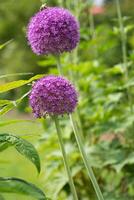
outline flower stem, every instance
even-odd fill
[[[128,76],[127,61],[127,34],[126,34],[124,26],[123,21],[121,10],[120,4],[119,0],[116,0],[116,4],[118,19],[119,26],[121,39],[122,51],[123,66],[124,68],[124,80],[127,84],[129,78]],[[127,92],[128,101],[130,106],[130,110],[133,114],[133,107],[132,98],[128,87],[126,92]]]
[[[91,10],[91,8],[92,4],[91,3],[90,8],[88,14],[89,22],[90,26],[89,29],[90,27],[90,32],[91,38],[94,42],[95,41],[94,43],[93,41],[94,45],[92,45],[93,49],[93,51],[94,59],[98,59],[98,51],[96,43],[96,37],[97,35],[96,36],[95,22],[93,14]]]
[[[60,76],[61,75],[62,77],[63,73],[63,72],[60,59],[60,55],[56,54],[58,55],[55,55],[57,64],[57,68]]]
[[[89,161],[85,151],[83,145],[82,141],[77,128],[75,120],[74,120],[72,115],[70,115],[70,118],[73,129],[77,143],[83,159],[83,161],[87,170],[89,176],[94,187],[96,194],[98,198],[98,200],[104,200],[102,193],[96,179],[93,171],[89,163]]]
[[[73,179],[71,175],[71,173],[68,162],[67,157],[64,146],[63,142],[62,135],[60,127],[58,118],[55,116],[52,117],[55,123],[56,128],[59,141],[61,150],[62,152],[64,164],[68,175],[69,183],[73,196],[73,198],[74,200],[78,200],[77,194],[76,191],[74,184]]]
[[[76,111],[76,112],[78,120],[77,126],[79,127],[81,136],[81,137],[84,142],[84,135],[82,127],[82,125],[80,117],[78,110],[77,108]],[[59,75],[63,75],[62,65],[61,64],[60,55],[56,55],[56,57],[55,55],[57,63],[57,67],[59,74]],[[73,73],[72,76],[73,80],[74,78],[73,77]],[[79,122],[79,126],[78,125]]]

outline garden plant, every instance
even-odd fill
[[[0,9],[1,13],[0,38],[1,43],[0,48],[1,61],[0,90],[1,95],[0,102],[0,200],[30,200],[34,199],[45,200],[134,200],[134,173],[133,169],[134,165],[134,110],[133,106],[134,100],[134,77],[133,63],[134,59],[134,37],[133,12],[134,4],[128,0],[112,0],[106,1],[103,9],[98,13],[92,11],[93,1],[87,0],[56,0],[44,1],[30,0],[29,2],[23,0],[17,5],[14,0],[2,0]],[[6,17],[5,22],[2,21]]]

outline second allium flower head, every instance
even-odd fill
[[[49,75],[37,81],[34,85],[30,94],[29,100],[30,98],[30,104],[33,110],[33,112],[37,118],[43,117],[48,114],[51,115],[59,115],[68,114],[73,112],[77,104],[77,93],[73,85],[66,79],[60,76],[57,76]]]
[[[35,16],[31,18],[29,25],[28,24],[27,35],[28,41],[34,53],[39,54],[37,55],[54,54],[59,54],[65,52],[69,52],[74,49],[77,45],[79,41],[79,24],[73,15],[67,10],[63,8],[53,7],[47,7],[49,8],[45,8],[37,13]]]

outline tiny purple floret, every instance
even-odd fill
[[[64,52],[69,52],[73,50],[77,45],[79,41],[80,36],[79,35],[79,24],[77,20],[75,18],[67,9],[55,7],[47,7],[35,14],[31,19],[28,26],[27,30],[27,34],[28,42],[32,49],[35,54],[39,55],[56,54],[60,54]]]
[[[44,77],[39,80],[34,84],[29,97],[30,107],[31,105],[34,114],[36,118],[38,118],[45,117],[47,114],[53,116],[68,114],[73,112],[77,104],[77,100],[78,98],[77,93],[74,86],[66,79],[64,77],[60,76],[49,75]]]

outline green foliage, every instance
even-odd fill
[[[2,85],[0,85],[0,93],[8,92],[9,91],[25,85],[30,83],[44,76],[43,74],[41,75],[36,75],[33,77],[27,80],[21,80],[15,81],[8,83],[6,83]],[[5,100],[0,100],[0,107],[1,107],[0,111],[0,115],[6,114],[8,112],[13,109],[13,108],[18,106],[18,104],[20,104],[25,97],[28,96],[29,92],[25,93],[27,94],[23,94],[23,96],[18,99],[13,101]]]
[[[2,151],[6,149],[11,146],[14,146],[18,152],[30,160],[36,167],[38,172],[40,172],[40,161],[39,156],[36,150],[32,144],[23,139],[19,137],[4,133],[2,134],[0,134],[0,151]]]
[[[134,114],[133,110],[134,98],[134,71],[133,67],[134,59],[134,40],[133,9],[134,3],[130,0],[124,0],[121,5],[124,15],[123,19],[124,31],[126,35],[127,61],[125,65],[122,58],[121,34],[122,33],[118,24],[117,13],[114,1],[106,6],[105,15],[93,17],[95,28],[91,27],[90,15],[89,11],[90,2],[79,1],[79,5],[76,5],[77,1],[50,0],[47,5],[63,5],[68,8],[79,18],[81,26],[81,40],[78,48],[70,54],[64,54],[61,59],[64,75],[73,81],[76,86],[79,94],[78,113],[74,114],[79,123],[79,129],[84,132],[85,146],[90,162],[93,167],[104,196],[108,200],[134,200],[134,177],[133,173],[134,163]],[[0,173],[5,176],[21,176],[30,181],[35,183],[45,191],[46,195],[54,199],[61,200],[70,199],[70,192],[67,177],[65,172],[54,126],[48,119],[34,121],[29,113],[28,100],[29,89],[28,85],[40,78],[45,74],[57,74],[56,63],[54,57],[50,56],[43,56],[39,57],[33,54],[26,41],[26,28],[29,18],[41,7],[41,1],[31,0],[22,0],[19,4],[9,0],[1,0],[0,13],[0,32],[1,38],[0,45],[0,53],[1,57],[0,62],[0,73],[5,75],[0,75],[0,91],[1,95],[0,102],[0,132],[9,134],[0,134]],[[67,116],[61,117],[61,125],[64,133],[63,137],[73,176],[76,187],[80,200],[96,200],[92,186],[89,182],[76,144],[72,134],[72,130]],[[3,178],[4,189],[7,188],[7,192],[16,190],[20,193],[19,189],[25,187],[24,192],[32,192],[28,195],[36,194],[34,198],[39,198],[38,193],[39,190],[16,179],[7,180]],[[23,155],[35,164],[39,172],[40,168],[38,155],[33,146],[28,142],[15,135],[19,134],[23,136],[36,145],[38,151],[40,155],[42,164],[42,171],[39,177],[34,177],[34,172],[32,167],[21,160],[9,146],[13,146]],[[12,196],[5,193],[4,198],[11,200],[23,198],[16,194]],[[35,74],[41,74],[28,79],[26,77],[29,71]],[[9,154],[8,160],[5,157],[4,148]],[[18,112],[21,106],[22,113]],[[127,79],[125,74],[127,69]],[[19,185],[24,183],[25,186]],[[19,79],[22,75],[22,80]],[[36,158],[33,161],[32,157]],[[14,154],[16,155],[13,159]]]
[[[10,74],[2,75],[1,74],[0,79],[10,77],[19,76],[30,75],[34,73],[26,72],[28,73],[18,73]]]
[[[4,47],[9,44],[14,40],[10,40],[5,43],[0,45],[0,50],[4,48]]]
[[[1,194],[0,196],[0,200],[5,200],[5,199]]]
[[[15,81],[8,83],[6,83],[2,85],[0,85],[0,93],[6,92],[10,90],[15,89],[17,88],[25,85],[28,84],[33,81],[43,77],[45,75],[41,74],[43,75],[37,75],[33,77],[28,80],[21,80]]]
[[[3,193],[18,193],[20,194],[33,196],[35,198],[39,200],[47,200],[47,198],[46,198],[44,193],[37,187],[36,186],[21,179],[11,177],[9,178],[4,178],[0,177],[0,192]]]
[[[0,110],[0,115],[6,114],[8,112],[15,107],[17,107],[19,103],[21,103],[23,99],[27,96],[28,96],[29,92],[27,92],[27,93],[23,95],[23,96],[18,99],[14,101],[6,100],[0,100],[0,107],[2,107]]]

